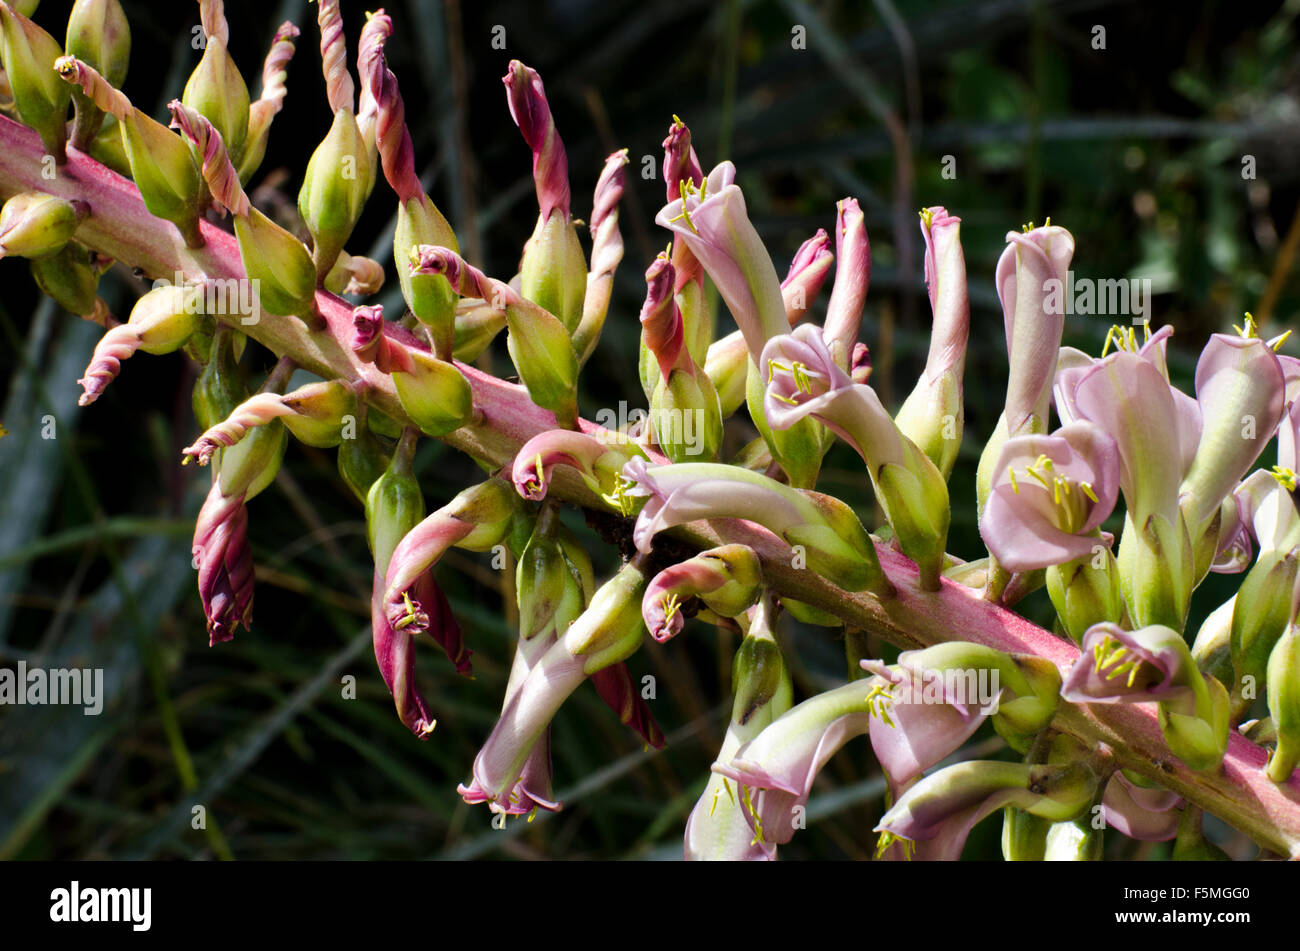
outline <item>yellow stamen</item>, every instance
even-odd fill
[[[1010,483],[1014,493],[1018,495],[1019,493],[1019,489],[1014,469],[1009,467],[1008,470],[1008,475]]]
[[[1089,482],[1080,482],[1079,486],[1084,495],[1088,497],[1092,502],[1097,503],[1099,500]]]
[[[1272,476],[1289,492],[1296,491],[1299,478],[1294,470],[1290,468],[1279,466],[1274,466],[1271,471]]]
[[[662,601],[662,605],[664,612],[664,619],[665,623],[669,622],[676,614],[680,610],[681,604],[679,597],[675,592],[665,595]]]
[[[1288,329],[1275,340],[1272,344],[1272,348],[1276,353],[1282,346],[1292,334],[1293,330]]]

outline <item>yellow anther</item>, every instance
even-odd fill
[[[933,213],[929,208],[922,208],[919,213],[922,220],[927,228],[932,227]]]
[[[1089,482],[1080,482],[1079,486],[1084,495],[1088,497],[1092,502],[1097,503],[1099,500]]]
[[[1297,473],[1291,468],[1279,466],[1274,466],[1271,471],[1272,476],[1289,492],[1297,491],[1298,478]]]
[[[664,619],[665,623],[669,622],[676,614],[680,610],[681,604],[679,597],[676,593],[669,593],[662,599],[662,607],[664,611]]]
[[[1275,340],[1271,345],[1271,346],[1274,351],[1278,351],[1281,347],[1293,333],[1293,330],[1288,329]]]
[[[915,856],[915,843],[911,840],[894,834],[888,831],[882,831],[879,836],[875,856],[879,859],[893,844],[899,844],[903,852],[904,860],[909,861]]]
[[[536,816],[539,808],[535,806],[528,815],[526,822],[528,823],[532,823]]]
[[[1019,489],[1014,469],[1009,466],[1008,471],[1009,480],[1014,494],[1019,494]]]
[[[412,600],[408,592],[403,592],[402,595],[406,611],[406,615],[394,625],[394,630],[402,630],[416,622],[417,605]]]

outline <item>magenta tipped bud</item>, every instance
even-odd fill
[[[786,278],[781,285],[788,323],[793,326],[804,316],[817,296],[829,273],[835,255],[830,250],[830,239],[824,229],[819,229],[815,235],[803,243],[795,254]]]
[[[538,72],[513,59],[504,78],[510,112],[528,146],[532,149],[534,177],[542,221],[549,219],[555,210],[565,218],[569,217],[571,204],[566,152],[555,126],[542,81]]]
[[[865,218],[856,199],[848,198],[837,203],[836,242],[837,269],[823,332],[824,338],[841,366],[846,366],[858,337],[862,314],[870,279],[871,265],[870,245],[865,226]]]

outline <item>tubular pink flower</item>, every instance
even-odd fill
[[[933,326],[924,377],[934,381],[947,370],[955,369],[959,381],[964,367],[969,331],[969,302],[964,255],[960,240],[961,219],[951,215],[940,205],[923,210],[921,217],[921,228],[926,244],[925,277],[933,314]]]
[[[628,459],[640,452],[631,446],[613,447],[590,435],[570,430],[557,429],[538,434],[524,444],[516,455],[512,469],[512,481],[519,495],[532,501],[540,501],[546,497],[555,466],[562,465],[575,469],[593,491],[604,492],[616,479]]]
[[[703,551],[694,557],[662,569],[648,584],[642,603],[642,618],[652,637],[661,644],[677,635],[684,625],[682,603],[693,597],[699,597],[710,609],[728,617],[736,617],[757,603],[762,593],[762,575],[757,556],[747,546],[729,545]]]
[[[869,733],[873,750],[893,789],[902,790],[963,745],[982,723],[987,715],[975,698],[963,698],[951,692],[940,672],[906,666],[901,663],[891,668],[877,661],[862,660],[861,667],[877,676],[867,683],[873,700]],[[931,692],[942,699],[939,703],[927,702]]]
[[[794,820],[796,807],[805,807],[814,781],[822,768],[848,741],[869,731],[877,698],[872,681],[857,681],[819,694],[791,708],[737,750],[728,762],[715,762],[711,770],[738,784],[742,810],[759,844],[770,858],[775,856],[775,848],[792,840],[797,824]]]
[[[995,280],[1003,310],[1010,365],[1005,416],[1008,435],[1018,435],[1033,416],[1045,427],[1049,400],[1064,321],[1064,308],[1052,306],[1049,296],[1055,285],[1058,299],[1074,252],[1074,239],[1065,228],[1049,225],[1021,233],[1009,232],[1006,238],[1008,246],[998,261]]]
[[[365,140],[374,144],[374,127],[379,111],[378,95],[382,87],[386,65],[383,61],[385,45],[392,32],[392,21],[382,8],[372,13],[368,13],[358,41],[357,68],[361,89],[358,101],[357,120]]]
[[[1168,841],[1176,836],[1181,815],[1179,807],[1185,801],[1177,793],[1161,788],[1148,788],[1136,785],[1125,776],[1122,770],[1117,770],[1108,781],[1103,795],[1102,804],[1106,824],[1129,838],[1145,841]]]
[[[218,38],[224,45],[229,46],[229,28],[224,12],[224,0],[199,0],[201,24],[204,35],[209,38]]]
[[[646,347],[654,354],[663,377],[668,378],[674,370],[682,370],[694,376],[695,366],[685,345],[682,317],[674,296],[675,271],[667,256],[661,252],[646,272],[647,293],[640,315]]]
[[[554,122],[541,78],[536,71],[513,59],[503,80],[507,90],[507,101],[511,115],[533,153],[533,173],[542,221],[549,219],[553,210],[568,218],[571,200],[566,153]]]
[[[1168,628],[1154,626],[1127,632],[1115,624],[1103,623],[1092,626],[1084,636],[1079,657],[1066,675],[1061,692],[1066,701],[1078,703],[1135,703],[1166,700],[1190,691],[1188,685],[1190,655],[1181,637]]]
[[[138,328],[127,323],[114,326],[99,340],[83,377],[76,382],[85,389],[78,401],[79,406],[87,406],[94,402],[121,371],[121,363],[135,354],[142,344]]]
[[[126,95],[114,87],[99,73],[92,67],[69,55],[58,57],[54,64],[54,69],[67,81],[80,87],[85,95],[90,98],[96,107],[122,121],[133,111],[134,107]]]
[[[1285,383],[1282,365],[1271,347],[1260,338],[1213,334],[1198,360],[1195,382],[1202,427],[1194,458],[1179,490],[1194,539],[1219,508],[1221,502],[1249,470],[1285,417]]]
[[[1098,530],[1115,506],[1119,488],[1119,454],[1115,441],[1100,427],[1084,421],[1064,427],[1051,436],[1018,436],[1005,441],[996,466],[992,491],[981,516],[980,531],[989,550],[1007,570],[1021,572],[1044,568],[1088,555],[1099,542],[1109,549],[1109,541],[1099,537]]]
[[[621,149],[607,158],[594,191],[590,230],[592,241],[591,259],[580,324],[573,337],[580,361],[587,359],[594,348],[605,321],[612,292],[614,275],[624,256],[624,243],[619,227],[619,206],[625,187],[628,149]]]
[[[1010,804],[1055,821],[1066,821],[1084,810],[1095,794],[1096,779],[1084,765],[1037,765],[991,761],[967,761],[932,773],[908,789],[881,819],[875,830],[882,833],[881,849],[900,839],[915,843],[916,859],[951,861],[959,859],[969,833],[980,820]]]
[[[788,323],[792,327],[806,314],[825,281],[835,257],[829,248],[830,239],[824,229],[818,229],[815,235],[800,246],[792,261],[786,279],[780,284]]]
[[[167,105],[172,114],[171,127],[180,130],[183,136],[192,142],[201,159],[201,171],[215,202],[237,216],[246,217],[250,214],[251,204],[240,183],[239,177],[230,160],[220,134],[204,116],[184,104],[177,98]]]
[[[865,227],[865,218],[856,199],[846,198],[837,203],[836,242],[837,270],[823,331],[827,343],[839,364],[845,367],[858,338],[863,308],[869,285],[871,266],[870,244]]]
[[[374,138],[385,177],[402,205],[425,194],[415,167],[413,145],[405,119],[405,108],[396,77],[387,66],[384,47],[391,30],[391,20],[381,11],[372,16],[362,36],[362,43],[358,56],[358,66],[363,86],[362,104],[364,115],[373,110]]]
[[[428,705],[415,683],[415,640],[408,632],[396,630],[385,614],[383,600],[384,580],[377,570],[374,574],[372,593],[372,635],[374,652],[381,675],[393,698],[400,719],[419,739],[426,739],[436,724]],[[418,593],[423,595],[422,606],[426,605],[434,611],[434,618],[456,624],[449,611],[441,612],[441,594],[429,575],[418,585]],[[426,614],[426,630],[435,630],[437,622]]]
[[[353,309],[354,335],[351,348],[360,360],[374,364],[383,374],[396,372],[413,373],[416,368],[407,346],[390,330],[395,330],[384,320],[382,305],[361,305]]]
[[[764,245],[749,220],[742,191],[734,182],[735,168],[729,161],[716,166],[699,188],[687,185],[684,196],[669,203],[656,215],[656,223],[680,236],[714,282],[743,334],[752,359],[757,361],[767,340],[789,329],[777,274]]]
[[[317,20],[321,35],[322,68],[325,79],[331,113],[336,113],[341,109],[353,112],[355,91],[353,80],[347,66],[346,41],[338,0],[318,0]]]
[[[198,571],[198,587],[204,609],[211,646],[232,639],[239,625],[250,627],[254,587],[254,571],[251,551],[247,538],[248,517],[243,494],[224,496],[216,477],[196,522],[192,551]]]
[[[642,696],[640,684],[633,681],[631,672],[625,663],[620,662],[601,669],[590,675],[592,683],[601,699],[618,717],[621,723],[631,728],[652,749],[663,749],[666,739],[651,710],[650,706]]]

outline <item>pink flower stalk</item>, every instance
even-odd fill
[[[856,199],[846,198],[837,203],[836,242],[837,270],[823,330],[826,342],[839,365],[846,368],[859,334],[862,313],[869,285],[871,266],[870,245],[865,226],[865,218]]]
[[[656,223],[680,236],[714,282],[742,332],[752,359],[757,361],[767,340],[786,331],[788,327],[779,279],[765,247],[749,220],[742,191],[734,182],[736,168],[729,161],[716,167],[698,188],[688,184],[682,196],[666,205],[656,216]]]
[[[1007,435],[1019,435],[1033,417],[1045,430],[1050,395],[1064,320],[1064,308],[1053,304],[1051,298],[1053,285],[1058,299],[1074,252],[1074,239],[1065,228],[1049,225],[1020,233],[1009,232],[1006,237],[1008,244],[997,265],[995,279],[1003,311],[1010,365],[1005,414]]]
[[[780,285],[788,323],[792,328],[806,314],[823,286],[835,257],[830,250],[830,239],[824,229],[818,229],[814,236],[803,243],[795,254],[786,277]]]
[[[1176,836],[1181,816],[1180,806],[1185,802],[1177,793],[1161,788],[1149,788],[1137,785],[1128,779],[1122,770],[1116,770],[1106,785],[1102,801],[1105,823],[1127,837],[1144,841],[1168,841]]]
[[[507,101],[511,115],[533,153],[533,173],[542,222],[548,220],[554,210],[567,219],[570,213],[571,196],[569,182],[567,156],[554,122],[541,78],[536,71],[513,59],[503,80],[507,91]]]
[[[244,493],[228,496],[222,493],[219,479],[214,475],[212,486],[196,522],[192,551],[198,571],[198,586],[204,609],[211,646],[232,639],[240,623],[247,629],[250,625],[254,590],[254,569],[251,551],[247,538],[248,519]]]
[[[1115,506],[1119,488],[1119,452],[1114,440],[1097,425],[1077,421],[1048,436],[1018,436],[1005,441],[997,463],[992,490],[981,517],[980,531],[989,550],[1007,570],[1021,572],[1044,568],[1090,555],[1098,543],[1109,549],[1111,543],[1098,531]]]
[[[640,450],[629,445],[613,447],[590,435],[570,430],[551,430],[533,437],[521,447],[514,460],[511,477],[517,492],[525,499],[540,501],[545,498],[556,466],[561,465],[575,469],[593,491],[605,494],[618,480],[618,474],[631,456],[640,454]]]

